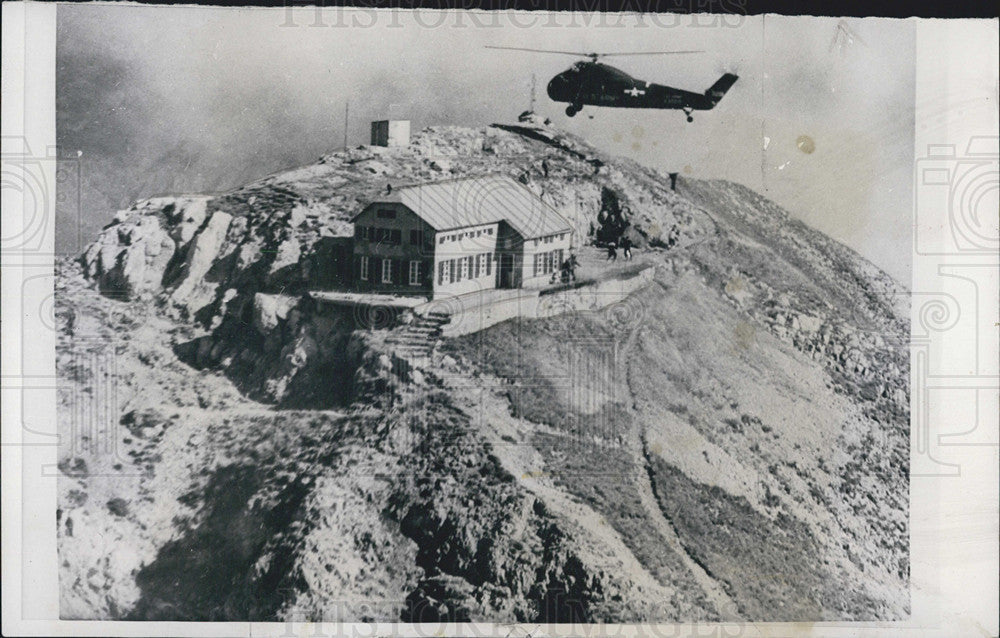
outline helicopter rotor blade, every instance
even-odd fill
[[[600,57],[613,57],[627,56],[650,55],[659,55],[682,54],[703,53],[706,51],[700,50],[680,50],[678,51],[669,51],[647,52],[626,52],[604,53],[594,54]]]
[[[525,51],[529,52],[563,54],[588,58],[594,60],[604,57],[616,57],[646,55],[660,55],[679,54],[702,53],[705,51],[699,50],[664,51],[622,52],[611,52],[607,53],[585,52],[581,52],[558,50],[549,50],[529,48],[497,46],[486,45],[485,48],[492,49]]]
[[[554,50],[547,50],[530,48],[495,46],[486,45],[485,48],[492,49],[511,50],[544,53],[548,53],[570,55],[582,57],[591,57],[595,54],[570,51]]]

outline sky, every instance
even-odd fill
[[[807,224],[848,245],[906,284],[910,281],[913,146],[915,25],[914,21],[771,16],[704,16],[423,12],[328,9],[169,7],[75,4],[59,6],[57,41],[57,141],[64,153],[79,152],[80,198],[64,201],[57,215],[57,249],[72,253],[84,247],[115,212],[139,198],[165,193],[222,191],[285,168],[309,163],[344,144],[345,104],[350,103],[347,136],[349,145],[367,144],[371,119],[410,119],[415,130],[430,125],[480,126],[513,120],[530,105],[532,74],[536,79],[536,111],[601,148],[663,171],[738,181],[775,200]],[[695,112],[690,124],[681,112],[587,107],[573,119],[544,93],[548,80],[576,60],[572,56],[486,49],[485,45],[597,52],[703,50],[699,54],[621,57],[605,60],[637,78],[701,93],[724,72],[736,72],[741,78],[713,111]]]

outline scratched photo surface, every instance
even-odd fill
[[[72,5],[58,7],[56,93],[60,165],[76,182],[57,203],[56,323],[59,388],[58,538],[60,615],[65,619],[224,621],[619,623],[903,620],[909,618],[909,300],[914,112],[914,22],[897,20],[784,17],[486,13]]]

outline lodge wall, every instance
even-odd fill
[[[566,231],[561,233],[533,239],[526,241],[522,252],[522,273],[521,278],[523,287],[532,288],[543,287],[550,283],[553,273],[558,272],[564,260],[568,258],[572,233]]]
[[[434,273],[433,298],[462,294],[495,288],[497,277],[497,240],[499,227],[499,223],[488,223],[455,230],[439,232],[435,240],[433,261]]]
[[[355,221],[355,227],[352,270],[354,286],[358,291],[398,294],[429,294],[433,286],[432,272],[434,268],[436,231],[406,207],[397,203],[378,203],[368,206]]]

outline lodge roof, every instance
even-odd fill
[[[525,239],[572,231],[571,223],[524,185],[507,176],[491,175],[459,178],[398,187],[390,193],[372,201],[369,207],[381,203],[402,203],[437,231],[447,231],[471,226],[504,221]]]

